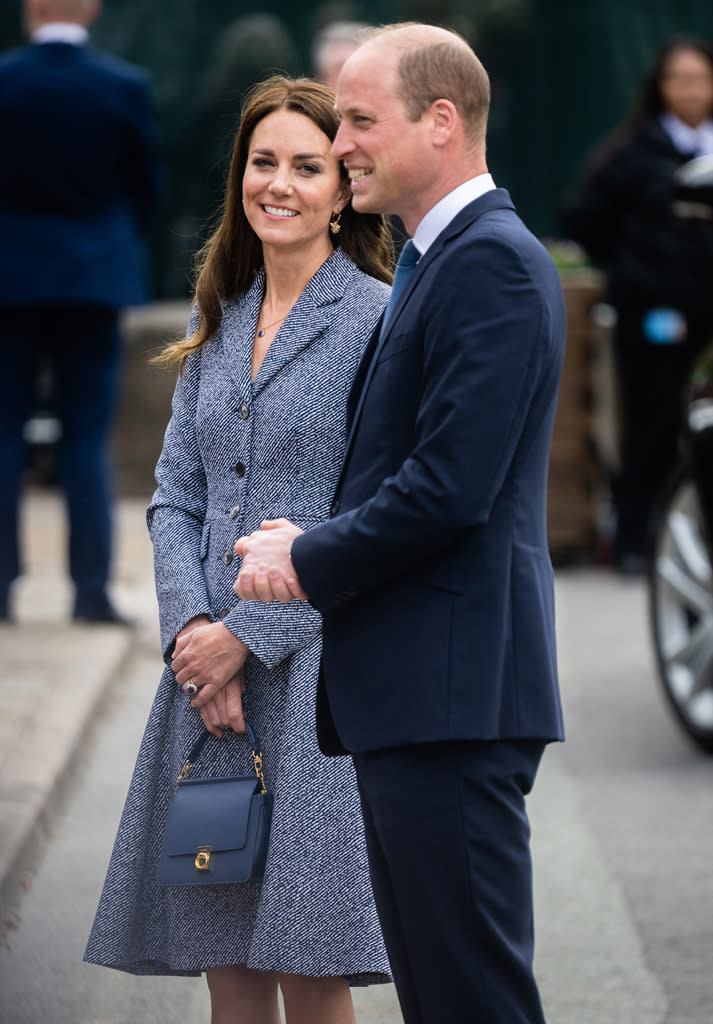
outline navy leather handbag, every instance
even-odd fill
[[[205,729],[192,748],[176,781],[176,788],[168,809],[157,880],[163,885],[208,885],[241,883],[261,877],[264,871],[272,812],[273,798],[266,788],[260,746],[253,728],[246,720],[246,733],[252,748],[255,775],[189,779],[188,775],[210,734]]]

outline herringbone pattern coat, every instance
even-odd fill
[[[232,591],[240,560],[231,554],[236,538],[259,527],[261,519],[285,516],[306,528],[327,518],[344,448],[346,399],[362,352],[387,301],[390,289],[361,273],[338,249],[312,279],[273,341],[254,383],[250,375],[252,345],[264,283],[262,273],[245,295],[225,308],[220,333],[190,359],[175,391],[172,416],[157,469],[157,489],[147,515],[154,545],[163,652],[168,661],[176,633],[199,612],[223,621],[250,649],[245,706],[262,742],[268,786],[276,798],[265,880],[237,886],[159,888],[156,878],[163,823],[174,780],[202,723],[166,667],[147,724],[85,959],[138,974],[189,974],[228,964],[317,976],[345,975],[355,983],[388,980],[388,965],[371,892],[358,798],[350,759],[322,757],[316,743],[314,704],[321,645],[321,617],[307,602],[279,605],[241,602]],[[249,773],[252,761],[246,739],[228,732],[221,741],[210,739],[192,776]]]

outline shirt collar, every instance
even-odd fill
[[[698,155],[713,154],[713,120],[705,120],[696,128],[692,128],[670,112],[661,115],[660,120],[663,127],[671,139],[676,148],[685,153],[694,153]]]
[[[75,23],[51,22],[41,26],[32,33],[31,40],[32,44],[39,44],[61,42],[76,45],[86,44],[89,38],[89,34],[86,28]]]
[[[495,187],[492,176],[488,173],[483,173],[461,184],[441,199],[422,219],[418,225],[413,237],[413,242],[421,254],[425,253],[445,227],[470,203]]]

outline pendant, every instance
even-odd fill
[[[257,336],[260,338],[264,335],[265,331],[265,329],[262,329],[258,331]]]

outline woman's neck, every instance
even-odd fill
[[[305,255],[302,251],[286,252],[283,248],[265,247],[263,253],[266,281],[262,308],[264,320],[268,318],[268,314],[277,317],[289,311],[304,290],[307,284],[333,252],[333,248],[328,241],[324,247]]]

